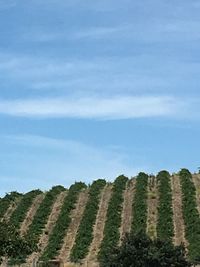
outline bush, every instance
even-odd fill
[[[134,233],[141,232],[141,231],[146,232],[147,222],[147,197],[148,175],[142,172],[138,174],[136,183],[136,187],[135,196],[133,202],[133,215],[132,230]]]
[[[187,241],[188,240],[189,244],[188,248],[189,252],[189,256],[191,260],[195,263],[200,263],[200,217],[197,209],[196,194],[196,190],[193,182],[191,173],[186,169],[182,169],[179,174],[180,176],[180,180],[182,189],[183,205],[183,215],[185,224],[186,236]]]
[[[72,211],[75,207],[78,197],[79,194],[82,189],[86,188],[86,184],[79,182],[74,183],[69,189],[67,196],[66,196],[57,221],[53,230],[49,237],[49,241],[47,246],[45,250],[40,259],[40,260],[45,261],[52,259],[58,255],[59,250],[60,250],[64,240],[65,234],[72,220],[70,216]]]
[[[107,217],[104,230],[104,237],[102,242],[101,245],[98,257],[99,259],[103,259],[107,252],[109,250],[114,246],[118,244],[120,236],[119,230],[121,223],[121,216],[123,200],[123,192],[125,189],[127,181],[128,183],[128,178],[122,175],[115,180],[113,187],[112,194],[108,207],[107,213]]]
[[[34,190],[29,192],[25,194],[24,194],[19,203],[17,207],[12,214],[9,222],[14,225],[16,229],[19,229],[20,225],[24,220],[28,211],[28,210],[32,204],[33,200],[35,199],[35,197],[42,193],[40,190]]]
[[[166,171],[162,171],[158,173],[157,178],[158,186],[159,202],[158,213],[157,234],[158,238],[162,240],[168,240],[172,242],[172,241],[174,234],[173,216],[172,201],[172,194],[170,178],[170,174]]]
[[[7,258],[11,258],[11,263],[24,260],[26,256],[26,254],[30,254],[35,248],[34,244],[33,244],[30,239],[29,241],[21,237],[20,236],[14,225],[8,224],[4,222],[0,222],[0,262],[2,261],[3,257]]]
[[[167,241],[162,241],[157,239],[152,241],[143,231],[142,233],[137,233],[136,235],[132,234],[126,235],[121,246],[122,247],[113,248],[109,253],[109,250],[100,264],[101,267],[188,267],[192,265],[186,260],[186,254],[185,250],[183,246],[174,247],[171,242]]]
[[[3,217],[5,214],[10,205],[15,202],[15,200],[19,197],[23,195],[19,193],[14,191],[15,192],[12,192],[8,194],[5,195],[5,197],[0,199],[0,218],[4,218]]]
[[[26,238],[32,240],[34,240],[35,244],[38,244],[40,236],[41,235],[46,223],[47,223],[48,217],[50,214],[53,204],[57,197],[61,192],[65,190],[65,188],[61,186],[54,186],[50,191],[46,193],[45,197],[38,209],[30,226],[26,235]]]
[[[95,223],[100,201],[100,194],[103,188],[106,184],[105,180],[100,179],[98,180],[93,182],[93,183],[90,188],[89,193],[89,198],[85,208],[81,222],[78,231],[75,241],[75,243],[72,249],[70,257],[72,262],[77,262],[82,259],[87,255],[89,248],[93,238],[93,227]]]

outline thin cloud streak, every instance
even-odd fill
[[[107,94],[112,93],[116,94],[121,91],[125,94],[136,93],[143,94],[151,92],[154,95],[159,95],[166,92],[171,95],[186,91],[191,92],[191,83],[198,83],[198,69],[200,65],[198,61],[194,62],[173,57],[169,57],[156,58],[152,55],[143,54],[126,58],[116,57],[112,58],[108,57],[102,58],[98,57],[92,60],[82,60],[75,58],[52,59],[45,57],[38,58],[31,56],[24,56],[4,54],[0,53],[0,68],[2,84],[10,91],[13,91],[13,86],[15,86],[14,91],[19,91],[19,98],[22,94],[21,91],[31,91],[41,97],[39,90],[44,94],[44,90],[48,91],[58,96],[59,90],[68,94],[77,94],[81,93],[87,96],[91,92]],[[183,83],[183,74],[185,78]]]
[[[114,96],[116,97],[104,98],[93,97],[75,98],[51,98],[29,99],[7,100],[0,100],[0,113],[13,116],[45,118],[57,118],[61,117],[68,118],[97,119],[109,120],[120,119],[142,118],[153,117],[171,117],[178,116],[184,106],[184,103],[172,97],[164,96]]]
[[[0,10],[4,10],[12,8],[16,6],[16,1],[14,0],[0,0]]]
[[[45,29],[32,29],[28,34],[27,32],[21,37],[26,41],[32,41],[34,42],[43,43],[63,41],[67,42],[68,41],[73,41],[85,39],[89,39],[87,38],[93,39],[114,38],[118,36],[120,38],[121,36],[125,31],[128,35],[128,32],[134,27],[131,25],[115,25],[112,27],[91,27],[82,29],[78,29],[75,31],[70,31],[70,28],[68,32],[63,31],[59,32],[49,31]]]
[[[148,166],[143,165],[146,163],[135,166],[131,163],[128,156],[122,147],[114,148],[110,146],[97,146],[93,144],[84,143],[80,141],[67,139],[58,139],[45,136],[29,135],[1,135],[1,139],[6,146],[12,148],[5,154],[0,152],[0,159],[5,158],[1,168],[6,170],[5,174],[0,176],[2,182],[10,180],[10,184],[3,183],[0,192],[0,196],[7,191],[15,190],[22,191],[28,191],[33,189],[33,184],[42,189],[45,190],[56,184],[61,184],[68,187],[77,180],[81,180],[89,183],[93,180],[99,178],[105,178],[108,180],[113,180],[121,173],[130,176],[136,175],[141,169],[148,171]],[[137,154],[131,159],[134,163],[137,159]],[[23,166],[19,163],[23,161]],[[34,170],[30,167],[34,165]],[[12,167],[10,170],[10,163]]]
[[[117,37],[118,35],[124,33],[124,31],[127,31],[131,29],[132,27],[129,25],[126,25],[122,26],[104,27],[97,27],[89,28],[84,30],[84,28],[82,31],[76,32],[71,35],[71,39],[80,39],[89,38],[100,39],[106,37],[113,38],[116,33]]]

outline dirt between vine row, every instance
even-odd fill
[[[198,174],[194,174],[193,177],[193,181],[196,189],[196,193],[197,207],[200,215],[200,175]]]
[[[63,245],[60,251],[58,259],[60,259],[65,262],[69,262],[70,252],[74,244],[76,236],[82,217],[88,198],[88,189],[84,190],[85,191],[80,192],[79,197],[74,210],[72,210],[71,215],[72,220],[67,230],[64,240]]]
[[[174,175],[171,177],[172,197],[173,214],[174,230],[174,244],[176,245],[180,245],[182,242],[187,248],[188,244],[188,243],[185,238],[185,228],[183,216],[182,205],[182,193],[181,188],[180,179],[178,175]]]
[[[48,244],[49,237],[52,231],[59,216],[64,200],[67,195],[68,192],[67,191],[63,191],[65,192],[61,192],[57,197],[56,200],[53,205],[52,208],[51,212],[48,218],[47,222],[45,226],[42,234],[40,237],[39,243],[38,245],[40,252],[35,252],[30,255],[27,260],[27,263],[31,263],[36,260],[37,261],[44,251],[44,250]]]
[[[124,237],[126,233],[130,233],[131,229],[133,211],[132,207],[135,191],[135,187],[136,179],[133,178],[132,180],[127,182],[126,188],[124,192],[124,198],[122,214],[122,220],[120,230],[120,239],[119,244],[121,244],[122,240]]]
[[[68,263],[64,263],[64,267],[100,267],[100,264],[97,262],[87,262],[83,264],[80,264],[82,263],[78,264]]]
[[[96,221],[93,230],[93,239],[90,247],[89,252],[84,262],[85,262],[86,267],[87,262],[93,262],[97,261],[97,257],[100,247],[101,243],[103,239],[104,229],[107,216],[107,211],[109,202],[111,197],[112,191],[112,185],[106,185],[102,191],[101,196],[100,204],[99,205],[99,209],[97,215]]]
[[[9,222],[10,218],[12,214],[16,209],[21,200],[21,197],[18,197],[16,200],[11,203],[6,212],[1,220],[1,222],[4,221]]]
[[[26,234],[28,230],[39,207],[45,196],[46,195],[42,193],[35,197],[31,206],[27,213],[25,218],[22,224],[21,225],[20,230],[20,234],[21,236],[25,236],[25,234]]]
[[[159,199],[158,201],[158,190],[157,186],[156,177],[149,177],[148,184],[148,198],[147,203],[148,207],[147,220],[147,232],[149,236],[153,239],[157,237],[157,233],[156,229],[157,223],[157,212]]]

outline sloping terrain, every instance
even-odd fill
[[[98,266],[98,259],[104,255],[111,245],[119,245],[127,232],[137,232],[141,230],[146,231],[151,238],[157,237],[170,240],[177,245],[184,243],[187,248],[189,257],[193,260],[200,258],[200,175],[196,174],[192,174],[184,168],[180,173],[172,175],[165,171],[160,172],[157,176],[151,176],[141,173],[136,177],[129,180],[128,178],[122,175],[117,178],[114,183],[107,183],[101,179],[94,182],[88,187],[82,183],[76,183],[67,190],[61,186],[54,187],[49,191],[44,193],[34,190],[23,195],[16,193],[7,194],[4,198],[0,199],[0,221],[5,220],[15,225],[19,230],[21,235],[36,239],[40,249],[25,259],[28,263],[39,260],[46,261],[54,259],[61,260],[68,266],[74,262],[80,266]]]
[[[100,247],[101,243],[103,239],[103,235],[106,218],[107,211],[109,202],[110,200],[112,187],[111,185],[107,185],[102,191],[101,197],[101,201],[99,205],[99,209],[96,220],[93,230],[93,239],[87,256],[85,260],[87,262],[95,262],[97,261],[97,257]]]
[[[39,207],[45,196],[46,195],[42,193],[35,197],[35,199],[34,199],[30,208],[26,215],[26,216],[23,222],[20,227],[20,232],[22,236],[26,235],[27,232],[32,222],[37,210]]]
[[[83,214],[88,198],[88,191],[84,191],[80,193],[75,209],[72,212],[71,217],[72,219],[68,229],[64,238],[63,246],[62,247],[59,255],[59,259],[63,260],[65,262],[69,262],[70,260],[70,253],[75,241],[76,236],[81,220]]]
[[[52,209],[47,222],[40,237],[38,245],[39,249],[39,252],[35,252],[31,255],[28,258],[27,262],[31,262],[35,259],[38,260],[40,256],[41,255],[48,244],[49,236],[52,231],[57,220],[62,206],[65,198],[67,194],[67,191],[63,191],[65,192],[61,192],[57,197],[52,207]]]
[[[194,176],[193,174],[193,180],[196,190],[197,205],[197,207],[200,215],[200,175],[195,174]]]
[[[157,186],[156,179],[155,177],[151,177],[149,178],[148,189],[148,206],[147,225],[147,230],[146,230],[149,236],[153,239],[157,237],[156,226],[157,226],[157,222],[158,198],[158,194],[157,190],[158,190]]]
[[[187,242],[185,238],[185,228],[183,219],[182,200],[181,189],[180,180],[178,176],[176,175],[174,175],[171,180],[172,186],[172,198],[173,212],[174,230],[174,243],[175,245],[179,245],[182,243],[187,246]]]
[[[126,188],[124,192],[124,198],[122,214],[122,218],[120,230],[120,244],[126,233],[130,233],[131,229],[131,225],[132,221],[133,211],[132,207],[133,203],[135,188],[135,179],[131,179],[133,180],[128,181],[126,185]]]

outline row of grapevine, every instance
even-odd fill
[[[64,187],[60,186],[54,186],[50,191],[46,193],[45,197],[35,215],[31,225],[30,226],[26,235],[26,239],[27,238],[34,241],[36,245],[39,241],[39,239],[42,232],[47,221],[49,215],[51,211],[52,206],[55,200],[59,193],[63,192],[65,189]]]
[[[189,244],[188,248],[189,252],[189,256],[192,261],[196,262],[200,262],[200,217],[197,209],[196,194],[196,190],[192,180],[192,176],[190,172],[186,169],[182,169],[179,174],[180,175],[180,179],[182,191],[183,203],[183,215],[185,224],[186,232],[186,239],[188,240]]]
[[[126,183],[128,182],[128,178],[122,175],[115,180],[115,181],[113,185],[112,194],[109,204],[107,212],[107,217],[104,229],[104,236],[100,249],[99,254],[98,256],[100,261],[103,261],[107,254],[109,250],[113,247],[117,246],[118,243],[120,238],[120,234],[119,230],[121,223],[121,217],[123,201],[123,191],[124,191],[126,187]]]
[[[12,192],[10,193],[5,195],[5,197],[1,198],[0,201],[0,219],[2,219],[8,209],[11,204],[14,204],[15,200],[19,197],[23,195],[17,192]]]
[[[147,224],[147,207],[148,187],[148,175],[142,172],[138,174],[136,182],[135,191],[135,195],[133,203],[133,215],[132,228],[132,232],[137,233],[143,231],[141,232],[146,232]]]
[[[55,200],[55,199],[59,193],[65,190],[64,187],[60,186],[55,186],[48,192],[47,192],[45,197],[39,208],[36,213],[34,219],[31,224],[25,237],[26,240],[31,240],[32,242],[32,246],[33,246],[35,250],[37,250],[37,246],[39,239],[47,220],[49,214],[50,214],[52,206]],[[24,253],[19,256],[15,258],[10,258],[9,261],[9,265],[15,265],[19,264],[24,263],[27,256],[29,256],[24,254]]]
[[[26,216],[26,214],[31,205],[33,201],[36,196],[42,193],[40,190],[33,190],[23,195],[23,196],[17,207],[12,214],[10,218],[10,223],[14,225],[16,229],[20,229],[19,228],[21,224],[24,220]]]
[[[157,231],[157,235],[159,239],[164,240],[168,240],[172,242],[172,241],[174,234],[173,218],[172,199],[172,192],[171,185],[170,176],[169,172],[165,171],[162,171],[158,173],[157,177],[158,189],[159,201],[158,214]]]
[[[100,194],[103,188],[106,184],[105,180],[100,179],[98,180],[93,182],[93,183],[90,188],[89,193],[89,198],[85,208],[81,222],[78,231],[75,241],[75,243],[72,249],[70,257],[72,262],[77,262],[84,258],[87,254],[89,250],[89,247],[92,241],[93,237],[93,227],[95,223],[100,201]]]
[[[87,187],[84,183],[78,182],[80,183],[76,183],[69,188],[67,196],[66,196],[59,216],[55,226],[52,232],[49,237],[49,240],[48,245],[42,255],[40,259],[40,260],[45,261],[55,258],[58,254],[62,246],[64,237],[67,230],[69,226],[71,221],[71,217],[70,216],[71,212],[75,207],[80,191]]]

